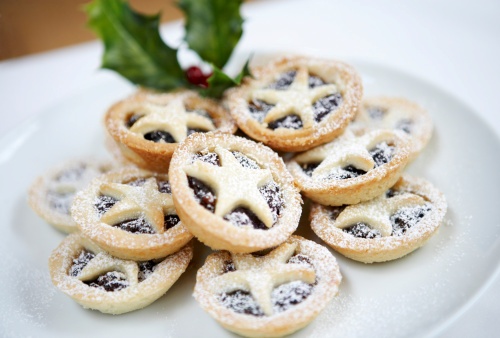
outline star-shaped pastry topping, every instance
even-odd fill
[[[379,130],[367,133],[361,136],[355,136],[351,130],[346,130],[344,134],[328,144],[315,148],[296,157],[296,161],[300,163],[321,163],[312,173],[312,178],[325,178],[334,171],[350,165],[367,172],[375,167],[375,162],[368,151],[380,142],[391,140],[393,137],[393,132]]]
[[[392,227],[390,217],[401,208],[425,204],[425,200],[420,196],[410,193],[403,193],[389,198],[384,194],[370,201],[355,205],[347,206],[339,215],[335,221],[335,226],[341,229],[346,228],[358,222],[368,224],[370,227],[379,231],[382,237],[390,236],[392,233]]]
[[[144,135],[150,132],[158,130],[165,131],[171,134],[177,143],[187,138],[187,128],[195,128],[209,131],[216,129],[213,123],[209,118],[195,112],[187,112],[184,103],[185,97],[181,95],[173,99],[165,105],[154,104],[146,101],[140,113],[146,114],[130,127],[130,131]]]
[[[102,275],[108,272],[115,271],[120,271],[125,275],[130,287],[138,284],[138,277],[139,269],[136,262],[115,258],[104,252],[100,252],[93,258],[92,258],[76,277],[77,278],[82,281],[88,281],[93,280]]]
[[[187,175],[198,179],[206,183],[216,192],[217,200],[215,210],[215,214],[222,217],[234,210],[237,207],[242,206],[247,208],[254,212],[267,227],[271,227],[274,222],[272,213],[263,195],[260,193],[259,188],[272,181],[272,175],[270,169],[255,169],[243,167],[240,163],[230,151],[219,146],[213,151],[219,155],[221,167],[198,160],[184,168]]]
[[[62,195],[67,194],[74,193],[83,189],[89,184],[91,180],[103,173],[97,166],[88,164],[80,164],[80,166],[67,170],[62,172],[59,179],[52,180],[50,183],[50,189],[55,192]]]
[[[337,86],[332,84],[324,85],[313,88],[309,88],[309,81],[308,83],[309,73],[307,67],[301,65],[297,70],[294,80],[287,90],[280,90],[267,88],[256,90],[252,94],[252,100],[259,100],[275,105],[267,114],[263,120],[266,124],[291,114],[299,115],[303,123],[304,128],[311,128],[314,123],[314,111],[312,105],[318,100],[326,96],[337,93]]]
[[[265,314],[269,316],[273,314],[273,306],[271,298],[272,291],[276,286],[293,281],[302,281],[309,284],[315,283],[316,274],[314,269],[308,265],[304,264],[287,264],[287,262],[296,250],[297,244],[285,243],[280,246],[265,256],[255,257],[250,254],[232,254],[232,260],[237,270],[216,277],[212,284],[214,288],[214,293],[229,292],[240,290],[244,290],[250,292]]]
[[[102,222],[112,225],[141,216],[145,217],[149,224],[151,224],[155,231],[160,234],[165,232],[164,221],[164,214],[171,212],[174,208],[172,197],[168,194],[161,193],[158,189],[156,178],[152,177],[147,179],[142,186],[138,186],[116,183],[103,183],[99,189],[104,195],[111,196],[119,201],[100,218]]]

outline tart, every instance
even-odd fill
[[[328,250],[322,246],[298,236],[292,236],[285,242],[265,255],[239,254],[222,251],[211,254],[197,274],[194,296],[204,310],[225,328],[242,335],[252,337],[277,337],[292,333],[309,324],[323,309],[337,293],[342,278],[336,260]]]
[[[107,162],[101,162],[89,159],[70,160],[51,169],[43,175],[38,177],[32,184],[29,193],[28,202],[32,209],[42,218],[57,229],[63,232],[68,233],[76,231],[77,227],[70,214],[70,210],[75,194],[89,184],[91,180],[112,169],[112,165]]]
[[[372,129],[390,129],[401,130],[410,137],[411,143],[410,158],[414,160],[427,144],[431,138],[433,126],[432,119],[427,111],[415,103],[403,98],[389,97],[375,97],[364,99],[360,110],[350,127],[357,133]]]
[[[167,94],[158,93],[150,91],[142,90],[132,96],[113,105],[108,111],[105,117],[105,125],[107,130],[120,149],[124,157],[141,168],[164,173],[168,172],[169,163],[172,155],[178,143],[185,139],[190,133],[213,131],[232,133],[236,132],[236,126],[226,110],[214,101],[199,97],[196,93],[189,91],[183,91]]]
[[[245,78],[243,85],[228,91],[225,102],[240,129],[252,138],[262,142],[276,150],[292,152],[303,151],[332,140],[342,133],[356,113],[362,96],[362,86],[360,77],[350,65],[337,61],[303,57],[282,58],[253,71],[255,78]]]
[[[313,205],[310,216],[312,229],[323,240],[334,249],[349,258],[366,263],[380,262],[392,260],[402,257],[422,246],[436,233],[446,213],[447,205],[444,195],[431,184],[423,179],[405,175],[399,179],[395,185],[380,196],[370,201],[350,206],[330,207],[317,204]]]
[[[187,245],[179,251],[165,258],[155,260],[141,261],[124,260],[112,256],[79,234],[71,234],[54,250],[49,260],[49,269],[53,284],[62,291],[84,307],[111,314],[120,314],[142,308],[150,304],[162,296],[175,282],[186,269],[193,256],[192,244]]]
[[[372,199],[381,194],[395,183],[399,178],[409,159],[409,146],[408,139],[399,132],[388,130],[374,130],[358,136],[347,130],[343,135],[331,142],[294,156],[287,164],[289,170],[294,177],[296,183],[300,189],[307,197],[320,204],[337,206],[347,204],[354,204]]]
[[[301,197],[281,158],[269,148],[250,140],[228,134],[214,133],[199,134],[190,135],[176,150],[172,159],[169,173],[176,210],[189,231],[201,241],[214,249],[222,249],[242,253],[253,252],[278,245],[286,240],[297,228],[301,212]]]
[[[103,249],[112,255],[123,259],[146,260],[161,258],[177,251],[191,240],[192,236],[177,215],[174,206],[168,176],[134,168],[127,168],[122,170],[108,173],[95,180],[84,190],[79,193],[75,198],[71,211],[72,216],[83,234]]]

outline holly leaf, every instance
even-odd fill
[[[159,15],[142,15],[133,10],[125,0],[95,0],[85,7],[89,19],[88,24],[100,37],[103,41],[105,49],[102,59],[102,67],[113,70],[117,72],[135,84],[162,90],[172,90],[176,88],[189,86],[182,69],[177,59],[177,50],[170,47],[161,39],[159,32]]]
[[[225,90],[240,84],[242,80],[245,76],[251,76],[249,65],[250,59],[248,59],[244,66],[238,75],[234,79],[227,75],[220,69],[214,65],[212,65],[212,69],[213,73],[208,80],[208,87],[202,90],[201,93],[204,96],[208,96],[216,98],[221,98]]]
[[[186,35],[185,39],[190,49],[194,50],[204,61],[211,63],[221,70],[230,57],[241,36],[243,31],[242,27],[243,21],[239,10],[242,0],[179,0],[177,5],[184,11],[186,19],[185,24]],[[222,80],[222,76],[217,78],[221,81],[228,81]]]

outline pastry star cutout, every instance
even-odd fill
[[[425,204],[425,200],[421,197],[417,195],[409,193],[404,193],[388,198],[384,194],[370,201],[346,207],[339,215],[335,221],[335,227],[342,229],[348,227],[359,222],[367,224],[372,228],[377,230],[381,233],[382,237],[390,236],[392,233],[392,226],[390,221],[390,217],[401,208]]]
[[[232,254],[232,259],[237,271],[226,273],[216,278],[213,283],[216,293],[225,292],[230,292],[238,290],[245,290],[250,292],[265,314],[269,316],[273,314],[273,307],[271,297],[272,290],[277,286],[286,283],[299,280],[309,284],[315,283],[316,275],[314,269],[305,264],[287,264],[287,262],[294,253],[297,246],[297,244],[284,243],[265,256],[255,257],[250,254]]]
[[[393,139],[393,133],[389,131],[385,131],[379,130],[367,133],[361,136],[355,136],[350,130],[346,130],[340,137],[329,143],[306,152],[296,157],[296,161],[300,163],[321,163],[312,173],[312,178],[324,178],[334,171],[350,165],[367,172],[375,167],[375,163],[368,150],[383,141],[388,141]]]
[[[138,277],[139,269],[137,263],[130,261],[115,258],[104,252],[100,252],[93,258],[87,264],[81,271],[76,278],[82,281],[87,281],[95,279],[101,275],[111,271],[119,271],[125,274],[127,280],[130,286],[138,285]]]
[[[62,178],[58,180],[53,180],[50,184],[52,190],[60,194],[74,193],[85,188],[92,179],[102,174],[102,173],[97,167],[88,164],[81,168],[81,173],[74,175],[75,177],[70,178],[66,180],[63,175]],[[75,169],[78,171],[80,168]]]
[[[304,128],[309,128],[313,126],[314,122],[314,113],[312,105],[319,99],[337,92],[337,85],[329,84],[313,88],[309,88],[308,79],[309,75],[307,67],[299,67],[293,82],[287,90],[279,90],[267,88],[253,91],[253,100],[259,100],[275,105],[267,114],[264,119],[265,124],[289,115],[290,113],[294,113],[300,116],[303,123]]]
[[[214,150],[219,156],[221,167],[198,160],[184,168],[186,174],[202,181],[206,183],[215,190],[217,198],[215,214],[222,217],[234,210],[236,207],[243,206],[253,211],[268,228],[272,226],[274,221],[271,211],[264,197],[258,189],[272,180],[272,175],[270,169],[255,169],[243,167],[231,152],[221,147],[217,146]]]
[[[164,233],[164,214],[171,212],[174,208],[173,201],[171,195],[162,193],[158,189],[156,179],[152,177],[146,180],[142,186],[135,186],[117,183],[105,183],[101,185],[100,190],[103,194],[113,197],[119,201],[101,217],[101,221],[111,225],[143,215],[146,219],[153,227],[158,234]]]
[[[185,98],[181,96],[174,99],[165,105],[161,105],[150,103],[146,103],[142,110],[145,116],[139,119],[129,130],[132,132],[143,134],[157,130],[165,131],[170,133],[176,142],[180,142],[187,137],[187,128],[197,128],[205,130],[214,130],[215,126],[210,119],[195,112],[187,112],[183,101]]]

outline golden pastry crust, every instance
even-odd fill
[[[246,78],[241,86],[229,90],[226,95],[225,102],[239,127],[248,135],[254,139],[262,142],[276,150],[294,152],[303,151],[332,140],[342,133],[354,116],[360,103],[363,91],[361,79],[353,67],[344,63],[331,60],[302,57],[291,57],[276,60],[263,67],[257,68],[253,71],[254,79]],[[317,100],[337,93],[342,96],[341,101],[337,108],[325,116],[318,122],[312,106]],[[291,113],[299,115],[302,121],[302,128],[298,129],[284,128],[270,129],[268,124]],[[252,116],[249,104],[255,100],[259,100],[276,105],[267,113],[262,122]],[[290,71],[296,71],[296,75],[288,90],[277,90],[267,87],[272,83],[279,80],[280,75]],[[312,88],[309,84],[308,74],[320,78],[324,83]]]
[[[447,205],[444,195],[431,184],[423,179],[405,175],[386,193],[370,201],[354,205],[339,208],[322,206],[318,204],[313,205],[310,216],[311,222],[311,227],[316,234],[334,249],[347,257],[365,263],[382,262],[396,259],[404,256],[424,245],[437,231],[446,213]],[[367,225],[371,228],[363,230],[366,234],[369,230],[372,238],[359,238],[342,230],[360,223]]]
[[[183,91],[165,94],[142,90],[132,96],[113,105],[108,111],[105,117],[105,125],[109,133],[118,146],[124,157],[141,168],[163,173],[168,172],[169,163],[172,155],[177,146],[192,130],[217,131],[225,133],[233,133],[238,129],[227,111],[214,101],[199,97],[195,92]],[[156,131],[167,132],[175,143],[168,143],[164,141],[156,142],[146,139],[145,134],[158,132]],[[141,117],[132,122],[131,116]]]
[[[139,266],[139,262],[119,259],[108,254],[90,241],[79,234],[71,234],[63,240],[61,244],[53,251],[49,259],[49,269],[53,284],[62,291],[84,307],[111,314],[121,314],[143,308],[164,295],[186,269],[193,255],[192,242],[176,253],[156,261],[156,265],[145,279],[140,278],[141,271]],[[97,277],[109,272],[116,273],[127,281],[125,288],[107,292],[103,287],[94,287],[85,283],[94,281]],[[95,256],[79,271],[72,276],[72,267],[79,256],[83,251],[90,252]]]
[[[28,200],[30,206],[40,217],[60,231],[67,233],[72,233],[78,229],[70,214],[70,208],[75,194],[91,182],[91,180],[114,168],[111,163],[89,159],[75,159],[63,163],[51,169],[46,173],[38,177],[32,184],[29,191]]]
[[[166,230],[167,218],[175,219],[177,214],[174,207],[171,194],[168,190],[168,176],[134,168],[126,168],[119,171],[109,173],[95,180],[84,190],[76,196],[71,213],[81,232],[104,250],[117,257],[125,259],[146,260],[164,257],[178,250],[191,240],[192,236],[182,222],[175,224],[171,223]],[[137,223],[120,227],[121,222],[136,220]],[[164,190],[160,192],[159,185],[163,186]],[[101,205],[101,210],[96,206]]]
[[[328,250],[322,246],[298,236],[291,236],[287,241],[266,255],[258,257],[248,254],[234,254],[224,251],[211,254],[197,274],[194,296],[204,310],[225,328],[238,334],[251,337],[278,337],[292,333],[308,325],[326,306],[337,293],[342,278],[336,260]],[[247,304],[246,310],[241,300],[236,302],[232,310],[228,295],[242,290],[250,295],[253,303]],[[293,301],[287,300],[287,296],[292,298],[294,294],[298,298]],[[302,292],[294,292],[294,288],[301,288]],[[232,268],[228,269],[228,263],[232,264]]]
[[[214,249],[223,249],[241,253],[252,252],[275,246],[285,241],[295,230],[299,222],[301,211],[301,197],[281,158],[269,148],[246,139],[227,134],[206,133],[191,135],[180,145],[173,156],[169,173],[175,205],[181,220],[198,239]],[[256,229],[251,226],[237,226],[223,218],[233,213],[239,207],[248,208],[262,223],[262,229]],[[212,212],[201,205],[190,185],[193,177],[207,185],[213,190],[216,198]],[[281,194],[281,212],[276,216],[266,200],[273,197],[263,195],[262,189],[266,189],[267,185],[279,190],[275,196]],[[213,154],[219,158],[220,166],[194,159],[197,154]],[[237,152],[254,163],[255,168],[244,167],[232,152]]]
[[[294,156],[287,164],[287,168],[294,177],[297,185],[304,194],[317,203],[335,206],[347,204],[354,204],[372,199],[381,194],[396,182],[401,175],[409,159],[409,147],[408,138],[398,132],[387,130],[375,130],[359,136],[354,135],[351,131],[347,130],[343,135],[331,142]],[[309,175],[303,169],[312,164],[319,164]],[[377,164],[381,155],[391,160],[385,163],[381,162]],[[356,174],[356,170],[363,170],[364,174]]]
[[[390,97],[372,97],[363,99],[361,107],[354,121],[350,126],[351,129],[358,133],[373,129],[390,129],[401,130],[407,134],[411,140],[410,159],[414,160],[427,144],[431,138],[433,127],[432,120],[428,112],[417,104],[404,98]]]

